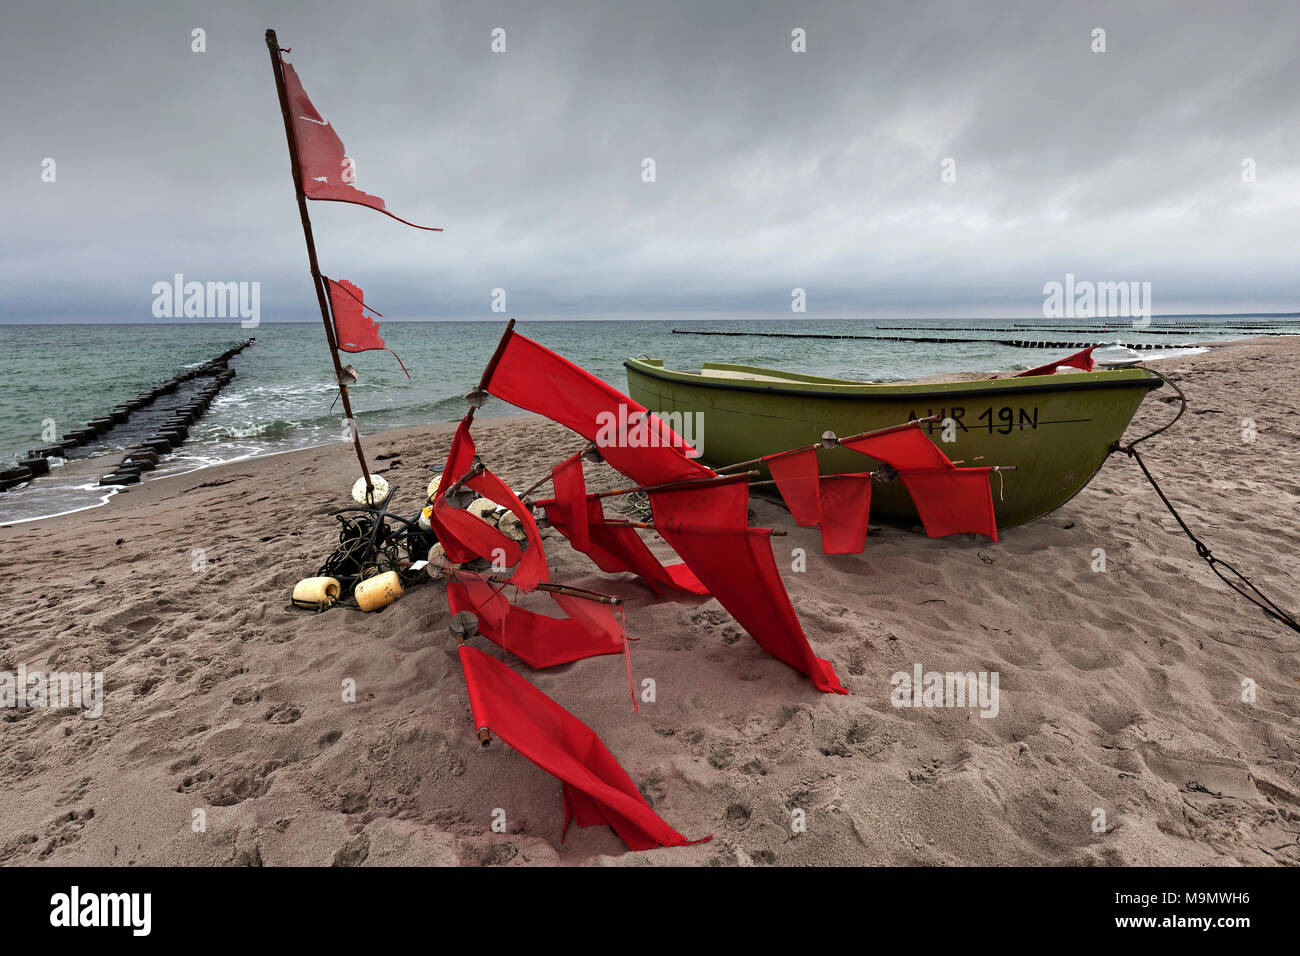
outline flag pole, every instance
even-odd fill
[[[372,479],[364,455],[356,422],[351,408],[347,386],[343,383],[343,370],[338,353],[325,281],[319,267],[303,184],[297,144],[287,94],[277,37],[275,29],[266,29],[265,38],[271,58],[278,96],[285,128],[297,201],[312,275],[344,413],[347,419],[368,493],[373,490]]]

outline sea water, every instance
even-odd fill
[[[144,480],[240,459],[339,442],[341,454],[349,455],[329,357],[320,322],[267,322],[247,331],[234,322],[179,322],[142,324],[6,325],[7,348],[0,353],[0,461],[8,469],[18,457],[124,402],[141,390],[202,362],[253,334],[257,342],[230,362],[237,374],[191,431],[189,439]],[[741,363],[828,376],[877,381],[899,381],[951,371],[1011,372],[1067,355],[1069,350],[1016,348],[977,339],[1177,344],[1242,338],[1254,328],[1263,332],[1300,331],[1300,319],[1272,316],[1219,318],[1155,317],[1146,330],[1134,330],[1129,320],[918,319],[690,318],[520,321],[517,329],[626,392],[625,359],[641,355],[663,359],[668,368],[697,369],[705,361]],[[467,409],[462,396],[475,385],[500,336],[503,321],[382,322],[382,334],[410,371],[409,380],[392,355],[380,350],[342,357],[360,372],[349,392],[362,436],[397,427],[456,421]],[[13,522],[101,504],[111,492],[96,485],[120,451],[109,434],[102,469],[70,479],[58,464],[49,475],[0,495],[0,522]],[[873,336],[876,340],[674,335],[673,328],[685,329]],[[478,413],[484,417],[518,413],[495,399]],[[889,341],[889,336],[967,339],[956,343]],[[1186,354],[1185,349],[1142,352],[1144,359]]]

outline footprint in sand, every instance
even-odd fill
[[[73,809],[46,823],[45,844],[38,854],[39,859],[46,860],[59,848],[80,840],[82,828],[96,815],[93,807],[78,811]]]
[[[264,714],[264,719],[269,722],[277,724],[288,724],[296,722],[302,715],[301,708],[287,703],[283,703],[270,707]]]

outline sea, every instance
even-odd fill
[[[335,443],[348,455],[327,346],[320,322],[265,322],[247,331],[236,322],[182,322],[167,324],[6,324],[7,348],[0,353],[0,470],[11,468],[27,453],[154,386],[252,336],[256,342],[230,361],[237,374],[191,431],[189,440],[165,458],[145,481],[243,459]],[[1126,346],[1153,342],[1167,348],[1139,353],[1144,360],[1188,355],[1191,344],[1300,332],[1300,316],[1159,316],[1137,330],[1128,319],[836,319],[708,317],[598,320],[519,321],[517,329],[624,392],[626,357],[660,357],[668,367],[696,370],[703,361],[730,362],[867,381],[901,381],[952,371],[1011,372],[1034,367],[1091,343],[1109,343],[1096,357],[1118,361],[1138,356]],[[390,428],[456,421],[467,410],[462,396],[476,384],[505,323],[485,321],[384,322],[381,333],[411,374],[407,379],[394,356],[382,350],[344,356],[360,376],[349,392],[363,437]],[[98,485],[98,475],[55,458],[50,474],[0,493],[0,525],[96,507],[118,492]],[[124,448],[146,436],[127,423],[73,457],[102,457],[106,473]],[[513,407],[493,399],[478,414],[482,417],[519,414]],[[761,335],[707,336],[680,333],[704,331],[765,333]],[[1029,348],[1003,342],[1059,342],[1061,347]],[[785,338],[788,333],[856,338]]]

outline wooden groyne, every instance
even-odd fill
[[[674,328],[671,333],[705,336],[758,337],[799,339],[820,339],[874,341],[891,341],[942,344],[995,344],[1012,347],[1025,348],[1079,349],[1112,344],[1105,342],[1075,341],[1047,341],[974,338],[921,337],[814,333],[781,333],[705,330],[685,330]],[[1124,347],[1136,350],[1174,349],[1195,347],[1193,343],[1124,343]]]
[[[141,416],[163,403],[165,397],[192,390],[185,401],[168,410],[149,436],[129,447],[117,468],[99,481],[100,486],[139,482],[141,473],[156,467],[159,458],[186,441],[190,428],[206,411],[215,397],[236,376],[228,361],[254,343],[255,339],[249,338],[199,366],[189,369],[158,385],[147,388],[102,416],[90,420],[84,427],[67,432],[58,441],[29,451],[27,457],[19,461],[18,467],[0,472],[0,491],[24,483],[49,472],[51,458],[69,458],[98,444],[112,440],[114,429],[130,426],[133,416]]]

